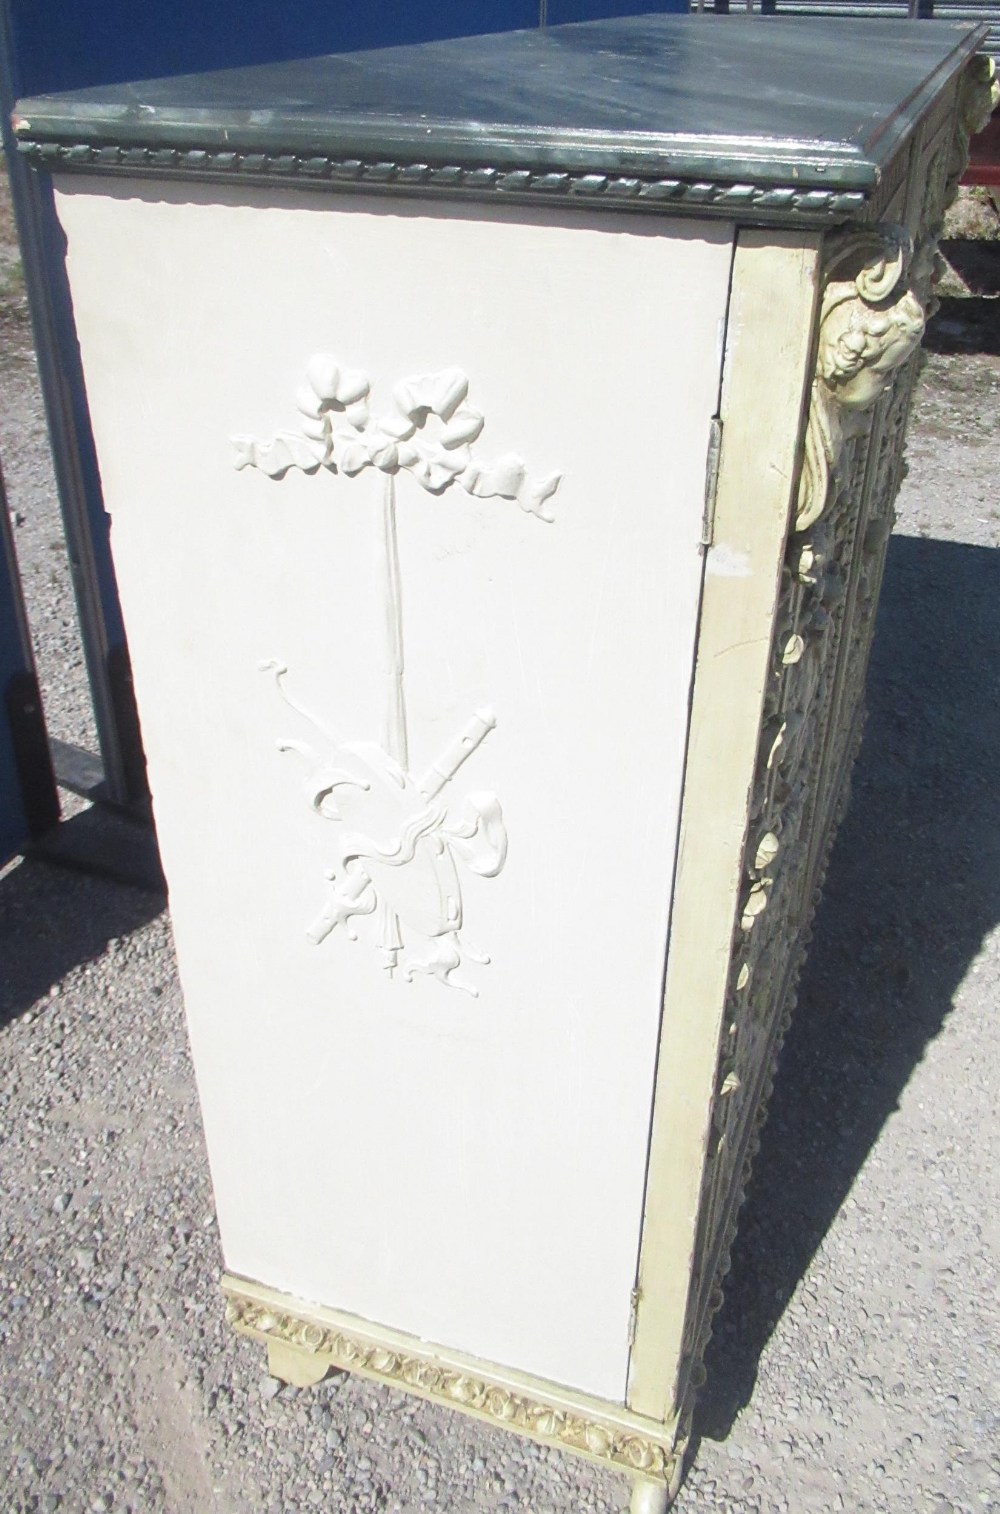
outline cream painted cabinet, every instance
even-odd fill
[[[932,293],[935,233],[991,86],[963,28],[918,28],[877,77],[850,59],[835,26],[734,28],[672,18],[640,18],[22,101],[14,124],[20,147],[54,183],[147,753],[236,1326],[268,1342],[273,1371],[303,1384],[338,1366],[366,1373],[637,1474],[636,1508],[656,1508],[675,1484],[710,1321],[815,895],[858,738],[860,695],[918,345]],[[818,44],[829,53],[824,103],[791,87]]]

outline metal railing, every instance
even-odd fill
[[[983,50],[1000,57],[1000,0],[691,0],[691,10],[698,13],[727,14],[747,14],[865,19],[894,17],[899,19],[942,20],[987,25],[989,31]]]

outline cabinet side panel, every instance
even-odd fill
[[[635,1342],[630,1363],[629,1406],[640,1413],[666,1421],[674,1412],[695,1243],[734,924],[740,899],[741,868],[786,533],[796,479],[816,307],[817,238],[741,231],[735,253],[722,394],[723,429],[712,547],[707,551],[695,679],[638,1280]]]
[[[448,211],[357,196],[109,188],[91,180],[60,193],[75,305],[126,617],[227,1265],[261,1284],[623,1403],[698,600],[704,467],[733,245],[728,225],[501,209]]]

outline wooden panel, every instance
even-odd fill
[[[450,212],[360,198],[214,199],[208,189],[151,193],[66,182],[59,201],[143,724],[228,1265],[270,1286],[623,1403],[700,573],[703,481],[731,259],[731,227],[513,210]],[[453,482],[441,463],[461,455],[460,432],[472,450]],[[364,911],[312,942],[351,901]],[[447,445],[427,473],[431,432]],[[334,421],[334,455],[327,458],[323,416]],[[394,840],[412,863],[385,862]],[[443,928],[460,904],[458,935]]]

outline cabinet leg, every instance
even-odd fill
[[[630,1505],[630,1514],[666,1514],[672,1499],[670,1490],[662,1484],[638,1478],[634,1483]]]
[[[269,1338],[267,1346],[268,1369],[271,1376],[297,1388],[311,1387],[317,1384],[327,1375],[329,1364],[325,1359],[289,1342]]]

